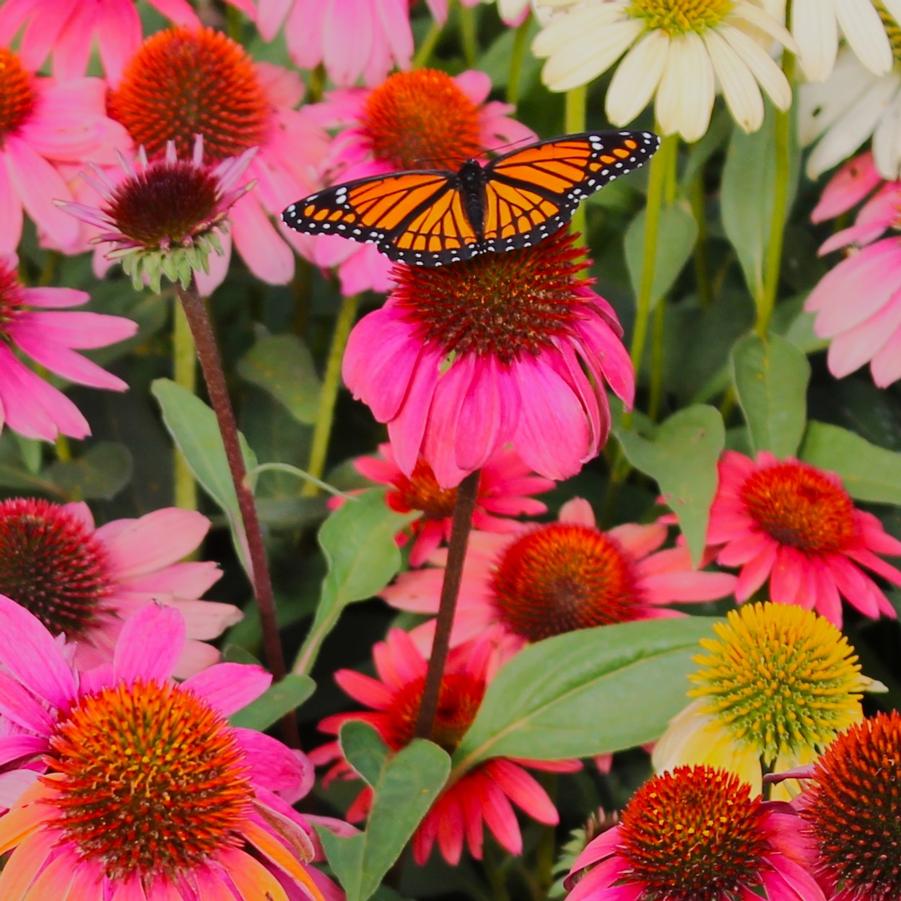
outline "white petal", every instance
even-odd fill
[[[655,110],[664,133],[679,132],[686,141],[693,142],[703,136],[707,129],[712,111],[715,89],[714,72],[703,41],[695,32],[689,32],[671,40],[665,68],[657,95]]]
[[[747,132],[758,130],[763,121],[764,111],[763,101],[756,81],[743,61],[727,42],[713,29],[708,29],[703,36],[715,72],[726,102],[737,123]]]
[[[781,69],[753,39],[743,32],[724,23],[717,29],[745,63],[761,86],[779,109],[787,109],[791,102],[791,88]]]
[[[796,43],[790,32],[778,21],[765,11],[754,5],[743,0],[739,0],[726,21],[735,18],[743,20],[771,37],[793,52],[798,50]]]
[[[791,11],[791,20],[792,32],[799,46],[799,59],[805,76],[811,81],[823,81],[829,76],[835,63],[838,44],[838,30],[831,0],[794,0]]]
[[[873,139],[873,153],[876,166],[885,179],[894,180],[901,178],[901,94],[897,94],[893,100],[889,108],[877,126]]]
[[[813,141],[843,115],[848,108],[858,102],[869,89],[874,80],[872,74],[865,70],[850,51],[844,49],[839,55],[833,72],[826,82],[801,86],[798,99],[799,115],[799,139],[803,147]]]
[[[621,11],[618,6],[606,5],[599,8],[581,8],[569,11],[556,17],[536,35],[532,43],[532,52],[539,57],[547,57],[556,52],[565,51],[574,44],[595,39],[596,33],[612,22],[622,18]]]
[[[882,0],[883,5],[899,25],[901,25],[901,0]]]
[[[606,95],[606,114],[611,123],[620,127],[630,122],[647,106],[658,86],[665,66],[670,40],[664,32],[655,29],[642,37],[627,54],[616,69]]]
[[[880,75],[888,73],[893,66],[894,58],[882,21],[870,0],[834,0],[837,20],[850,46],[862,63],[875,74]]]

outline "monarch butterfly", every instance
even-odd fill
[[[532,245],[556,231],[570,219],[581,200],[623,174],[642,165],[657,150],[660,138],[649,132],[622,131],[576,134],[540,141],[496,157],[483,166],[476,160],[467,160],[456,173],[448,170],[412,170],[358,179],[322,190],[286,207],[282,220],[294,230],[314,234],[337,234],[358,242],[373,243],[390,259],[429,268],[469,259],[481,253],[507,251]]]

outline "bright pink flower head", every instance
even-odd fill
[[[660,550],[667,538],[668,528],[660,523],[647,525],[625,524],[606,531],[598,529],[589,503],[577,498],[564,505],[557,523],[526,526],[513,535],[471,534],[451,641],[456,644],[499,629],[505,647],[514,651],[525,644],[578,629],[642,619],[679,616],[666,604],[703,602],[723,597],[733,592],[736,580],[732,575],[694,571],[686,546]],[[434,614],[438,609],[446,552],[439,552],[432,558],[443,565],[402,574],[380,594],[390,604],[406,611]],[[433,627],[431,623],[416,630],[417,639],[429,642]]]
[[[579,767],[572,761],[546,762],[493,758],[461,775],[444,789],[416,831],[412,841],[414,860],[423,865],[436,842],[443,857],[452,865],[459,863],[465,845],[474,858],[481,859],[485,826],[506,851],[516,855],[522,852],[522,838],[512,804],[539,822],[550,825],[559,822],[556,809],[539,784],[523,766],[549,771],[570,771]],[[373,650],[377,679],[349,670],[339,670],[334,677],[344,692],[370,710],[329,716],[320,723],[320,730],[337,736],[343,723],[354,720],[370,723],[390,748],[396,751],[412,742],[428,664],[407,633],[395,628]],[[452,650],[442,681],[432,739],[451,754],[474,719],[491,675],[491,645],[479,640]],[[337,740],[311,752],[311,759],[318,764],[332,764],[325,778],[357,778],[342,756]],[[371,789],[364,788],[348,810],[348,819],[353,823],[366,817],[371,801]]]
[[[878,555],[901,556],[901,542],[887,534],[876,516],[857,509],[837,476],[794,459],[777,460],[771,453],[761,452],[754,461],[737,452],[727,451],[719,462],[719,487],[711,510],[707,541],[720,565],[740,568],[735,594],[739,603],[748,599],[769,579],[769,598],[780,603],[794,604],[816,611],[840,628],[842,623],[842,597],[867,617],[895,617],[897,613],[866,569],[895,585],[901,585],[901,572]]]
[[[108,898],[165,901],[176,898],[287,899],[281,880],[288,879],[296,897],[323,899],[333,886],[310,866],[317,852],[310,823],[289,805],[309,791],[313,773],[306,756],[257,731],[229,726],[227,717],[261,695],[272,677],[258,666],[219,663],[178,684],[170,678],[185,642],[185,624],[178,610],[151,605],[130,618],[121,631],[111,663],[80,674],[69,663],[63,648],[34,616],[10,600],[0,596],[0,712],[28,731],[0,739],[0,760],[39,765],[24,772],[31,784],[0,820],[0,853],[12,851],[0,876],[0,897],[25,901]]]
[[[128,385],[76,351],[105,347],[131,337],[137,330],[136,323],[122,317],[86,312],[73,312],[60,309],[85,304],[90,299],[86,292],[60,287],[25,287],[19,282],[16,257],[0,254],[0,403],[0,429],[5,425],[27,438],[53,441],[61,434],[80,439],[90,434],[90,427],[74,403],[25,364],[18,354],[23,354],[50,372],[77,384],[112,390],[125,390]]]
[[[642,901],[653,897],[673,901],[753,901],[762,897],[776,901],[826,901],[826,897],[809,871],[812,851],[799,836],[800,819],[780,805],[769,804],[751,795],[749,786],[727,771],[704,766],[684,767],[651,778],[635,793],[623,811],[620,822],[590,842],[574,864],[566,880],[567,901]]]
[[[374,90],[356,89],[334,91],[309,111],[325,126],[342,128],[333,144],[324,167],[330,183],[405,169],[442,168],[456,171],[466,159],[482,157],[486,151],[514,142],[535,140],[533,131],[509,117],[511,105],[487,100],[492,86],[487,74],[470,70],[453,77],[440,70],[421,69],[393,74]],[[371,245],[361,245],[328,234],[311,239],[313,261],[324,267],[337,266],[343,294],[350,295],[366,290],[389,291],[391,263]]]
[[[409,478],[400,470],[394,458],[390,442],[379,445],[379,456],[358,458],[354,463],[356,470],[375,483],[393,486],[386,496],[386,501],[391,508],[402,513],[419,511],[423,515],[398,537],[402,546],[412,537],[413,542],[409,558],[410,566],[421,566],[441,542],[449,540],[456,489],[441,489],[426,461],[419,460]],[[555,486],[552,481],[536,476],[512,452],[501,452],[490,459],[480,471],[475,510],[473,516],[473,528],[488,532],[511,532],[521,528],[521,523],[511,517],[522,515],[536,516],[546,512],[546,505],[529,496],[551,490]]]
[[[400,265],[394,267],[395,289],[382,308],[364,317],[351,332],[343,363],[344,380],[354,396],[368,404],[377,420],[386,423],[398,468],[410,476],[420,456],[428,463],[441,487],[453,487],[503,448],[513,449],[528,468],[549,479],[560,480],[575,474],[604,445],[611,425],[605,383],[630,407],[634,396],[634,374],[614,309],[590,288],[591,281],[582,274],[587,263],[573,236],[561,231],[534,246],[510,252],[484,254],[471,261],[433,269]]]
[[[289,243],[300,237],[274,227],[268,215],[280,213],[288,199],[305,196],[314,189],[313,179],[326,148],[327,136],[304,112],[295,109],[304,91],[298,74],[267,63],[255,63],[241,45],[214,29],[173,28],[148,37],[131,58],[110,93],[109,114],[124,126],[136,147],[143,147],[151,161],[164,154],[168,141],[173,141],[179,158],[190,158],[198,135],[202,135],[205,161],[212,167],[257,147],[245,177],[257,183],[254,191],[239,199],[229,214],[230,230],[223,240],[224,255],[210,257],[211,271],[197,280],[202,291],[207,294],[221,282],[228,268],[232,243],[255,276],[270,284],[288,283],[294,272],[294,257]]]
[[[868,152],[850,161],[830,181],[812,215],[813,222],[823,221],[845,213],[881,185],[860,210],[853,225],[836,233],[820,247],[820,255],[842,248],[853,247],[858,251],[845,257],[820,281],[807,298],[805,310],[815,313],[814,330],[818,336],[830,339],[827,359],[830,372],[840,379],[868,363],[876,386],[886,387],[901,377],[901,238],[894,233],[901,223],[901,181],[883,183]]]
[[[218,650],[206,643],[242,618],[238,607],[199,598],[222,574],[214,562],[179,562],[199,546],[210,527],[209,520],[197,512],[166,507],[135,519],[114,520],[96,529],[90,509],[83,502],[61,505],[38,499],[18,498],[0,501],[0,593],[19,603],[38,617],[54,635],[61,633],[77,645],[73,661],[80,670],[111,660],[125,618],[153,601],[177,608],[186,620],[187,640],[174,674],[186,677],[219,660]]]
[[[35,223],[42,237],[57,248],[68,249],[78,244],[80,228],[77,222],[56,207],[54,199],[70,200],[73,195],[57,168],[59,164],[92,161],[100,163],[113,163],[116,150],[127,147],[127,136],[122,128],[105,115],[106,84],[98,78],[73,78],[62,81],[36,76],[33,65],[28,64],[0,41],[0,157],[0,254],[15,253],[21,237],[24,210]],[[0,14],[8,12],[4,5]]]

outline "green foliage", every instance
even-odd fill
[[[309,676],[289,673],[280,681],[272,684],[263,695],[232,715],[229,719],[233,726],[263,731],[287,714],[297,709],[315,692],[316,684]]]

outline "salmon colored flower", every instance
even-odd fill
[[[111,663],[78,675],[61,646],[37,619],[13,601],[0,597],[0,705],[3,715],[23,726],[27,733],[0,738],[0,761],[39,761],[39,771],[30,770],[31,784],[0,820],[0,854],[11,852],[0,875],[0,897],[14,901],[45,901],[49,898],[94,899],[108,898],[162,901],[177,898],[281,899],[341,897],[327,879],[311,867],[316,851],[311,824],[289,805],[309,790],[312,774],[306,757],[258,731],[230,726],[227,717],[261,695],[272,677],[258,666],[219,663],[178,684],[170,678],[185,642],[185,624],[177,610],[150,605],[129,619],[121,631]]]
[[[739,603],[748,599],[769,580],[769,596],[775,601],[815,609],[840,628],[842,623],[841,597],[867,617],[896,616],[895,610],[867,570],[896,585],[901,585],[901,571],[882,560],[882,555],[901,556],[901,542],[888,535],[876,516],[857,509],[837,476],[794,459],[778,460],[769,452],[761,452],[755,460],[729,450],[719,462],[719,487],[711,510],[707,541],[720,565],[740,568],[735,594]]]

